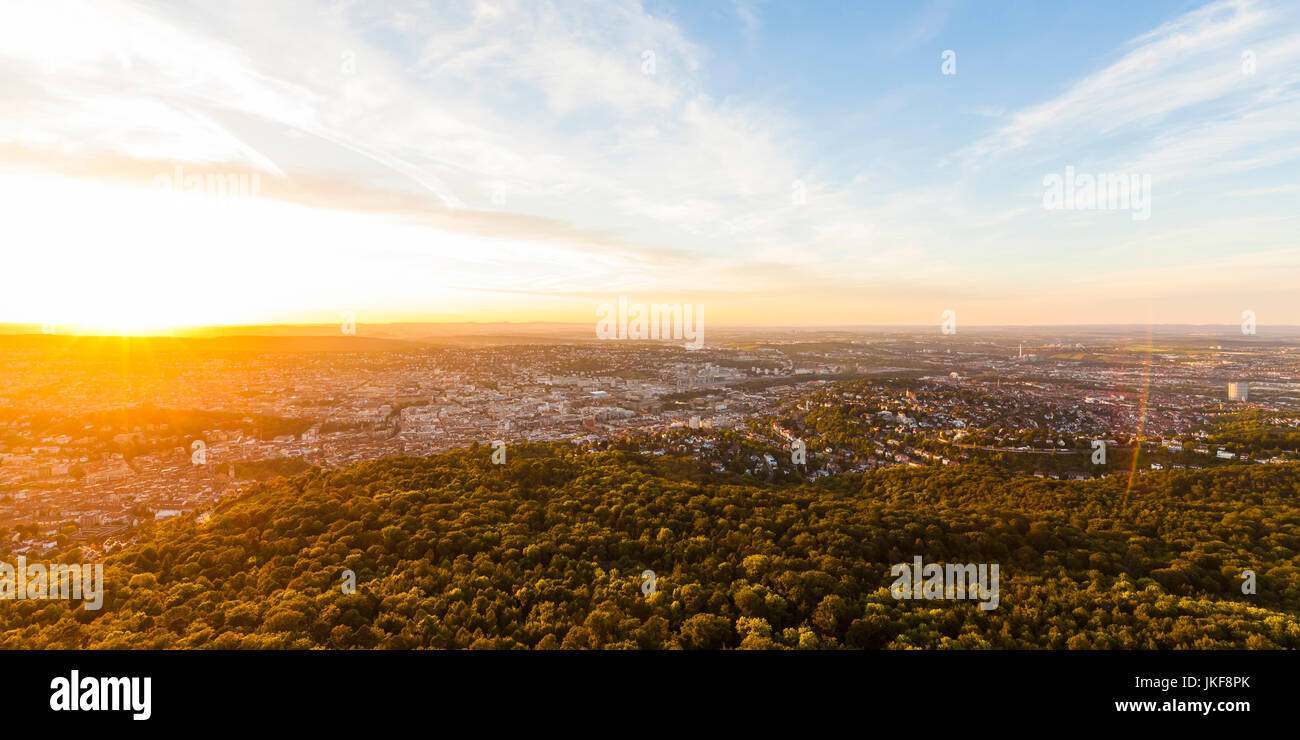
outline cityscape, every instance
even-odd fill
[[[427,455],[472,447],[557,442],[588,450],[626,445],[644,454],[681,453],[757,479],[807,479],[894,466],[950,465],[997,457],[999,464],[1040,477],[1076,479],[1232,464],[1284,464],[1300,457],[1295,446],[1249,440],[1230,433],[1232,420],[1251,420],[1300,435],[1300,333],[1268,339],[1211,331],[1169,330],[1157,337],[1111,329],[1051,333],[1004,329],[948,336],[914,331],[785,330],[777,340],[733,330],[724,343],[690,351],[664,342],[605,341],[535,344],[524,334],[511,344],[451,347],[396,340],[355,350],[364,338],[339,336],[308,349],[291,337],[269,339],[260,352],[240,345],[241,337],[198,339],[148,350],[148,340],[136,340],[130,360],[118,355],[127,345],[87,348],[95,339],[39,335],[0,335],[7,348],[0,416],[0,529],[9,553],[38,556],[74,544],[89,561],[136,541],[141,526],[203,511],[269,477],[401,455]],[[817,421],[819,409],[839,408],[856,417],[852,438],[826,434]],[[1119,452],[1140,448],[1140,467],[1091,464],[1093,439]],[[792,464],[789,452],[796,441],[807,449],[805,463]]]

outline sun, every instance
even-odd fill
[[[125,284],[119,281],[109,281],[117,287],[96,292],[70,290],[59,296],[45,308],[41,329],[43,333],[78,335],[140,336],[168,334],[187,324],[173,306],[158,301],[156,296],[145,285]]]
[[[151,322],[146,320],[124,319],[91,324],[84,324],[75,326],[79,334],[97,334],[127,336],[149,336],[170,333],[175,327],[171,325]]]
[[[132,336],[151,336],[169,334],[180,328],[178,325],[146,316],[135,316],[128,314],[118,314],[60,324],[45,324],[48,333],[83,335]]]
[[[59,297],[46,328],[53,327],[53,333],[68,334],[132,336],[166,334],[182,324],[174,308],[160,303],[146,285],[114,280],[97,292],[81,291],[70,291]]]

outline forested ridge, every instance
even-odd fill
[[[508,464],[494,467],[484,447],[423,458],[399,457],[271,480],[220,506],[205,523],[191,516],[159,525],[135,545],[106,558],[104,608],[86,612],[78,602],[28,600],[0,602],[0,647],[6,648],[1145,648],[1300,648],[1300,464],[1243,466],[1141,475],[1124,502],[1127,476],[1068,482],[1021,476],[983,465],[887,469],[789,486],[704,470],[696,460],[615,451],[584,453],[562,446],[511,447]],[[986,612],[973,600],[894,600],[890,567],[919,555],[927,562],[999,563],[1001,604]],[[1242,571],[1257,573],[1257,593],[1242,594]],[[655,571],[655,594],[642,593],[642,571]],[[356,593],[343,594],[343,570],[355,572]]]

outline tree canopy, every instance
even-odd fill
[[[485,447],[422,458],[399,457],[265,481],[200,521],[192,515],[155,526],[136,544],[106,558],[104,608],[86,612],[78,602],[32,600],[0,602],[0,647],[6,648],[1003,648],[1300,648],[1300,464],[1243,466],[1142,475],[1124,501],[1127,476],[1085,481],[1041,480],[982,465],[888,469],[794,484],[769,484],[711,470],[690,458],[538,446],[512,448],[507,465],[493,465]],[[890,567],[919,555],[929,562],[1000,564],[1000,606],[984,612],[974,600],[894,600]],[[1244,570],[1257,573],[1257,593],[1241,593]],[[356,592],[343,593],[343,571],[355,573]],[[655,572],[653,593],[642,592],[646,569]]]

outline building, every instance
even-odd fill
[[[1230,382],[1228,385],[1228,399],[1234,401],[1247,401],[1249,388],[1247,382]]]

